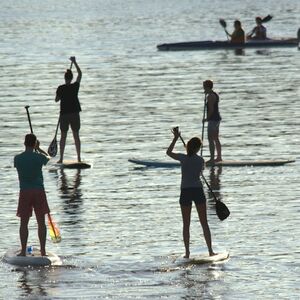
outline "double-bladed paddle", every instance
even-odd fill
[[[48,226],[49,232],[51,239],[54,243],[59,243],[61,240],[61,236],[60,231],[55,222],[53,221],[51,216],[50,213],[47,214],[48,218]],[[25,106],[26,111],[31,133],[33,134],[33,132],[30,115],[29,112],[29,108],[30,106],[26,105],[28,106]]]
[[[216,213],[218,217],[221,221],[225,220],[230,214],[230,212],[227,206],[219,199],[218,199],[204,176],[202,172],[201,171],[201,176],[214,198],[216,206]],[[179,136],[185,148],[186,148],[186,145],[181,135],[181,133]],[[172,130],[180,130],[178,129],[180,128],[176,127]]]

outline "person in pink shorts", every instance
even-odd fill
[[[34,210],[38,226],[38,236],[39,238],[41,255],[46,256],[46,231],[45,214],[50,213],[44,188],[42,169],[43,166],[47,164],[50,158],[47,153],[40,148],[39,142],[34,134],[27,134],[25,137],[25,151],[19,154],[14,157],[14,167],[17,169],[20,189],[18,206],[17,211],[17,216],[20,217],[20,230],[19,230],[21,245],[21,249],[20,256],[26,256],[26,252],[28,236],[28,226],[29,220],[32,215],[32,211]]]

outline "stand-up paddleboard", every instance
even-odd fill
[[[57,265],[62,265],[62,262],[60,258],[55,254],[53,252],[47,251],[47,256],[41,256],[40,254],[40,250],[38,249],[34,250],[31,254],[27,253],[26,256],[19,256],[16,254],[20,253],[20,249],[16,250],[14,249],[12,250],[8,250],[5,254],[3,258],[3,261],[10,264],[20,266],[45,266],[54,265],[59,266]]]
[[[91,165],[85,162],[81,161],[82,162],[74,161],[64,161],[61,163],[60,163],[55,164],[61,168],[78,169],[84,169],[91,168]]]
[[[189,258],[187,258],[181,257],[176,260],[177,263],[184,264],[209,264],[221,262],[224,262],[229,259],[229,253],[227,252],[222,252],[224,253],[219,253],[213,256],[209,256],[208,254],[200,254],[192,256]]]
[[[231,167],[252,166],[280,166],[286,164],[295,162],[295,160],[235,160],[225,160],[220,162],[212,163],[206,163],[206,166],[218,166]],[[132,163],[148,167],[165,168],[177,167],[181,165],[178,161],[174,161],[166,162],[155,160],[146,160],[132,159],[127,160]]]

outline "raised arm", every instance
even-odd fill
[[[180,135],[180,133],[178,129],[179,128],[174,128],[172,131],[173,135],[174,135],[173,139],[166,152],[167,155],[176,160],[179,160],[178,155],[174,152],[173,151],[176,143]]]
[[[77,76],[76,82],[80,83],[82,77],[82,73],[80,68],[78,64],[77,63],[76,59],[73,55],[72,57],[70,57],[71,62],[75,65],[78,75]]]

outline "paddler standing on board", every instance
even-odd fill
[[[173,151],[180,134],[178,127],[174,127],[172,131],[174,136],[172,141],[167,150],[166,154],[175,160],[179,161],[181,165],[181,190],[179,204],[180,202],[183,224],[183,237],[185,248],[185,258],[189,258],[190,254],[190,226],[192,203],[194,201],[197,210],[200,223],[202,227],[209,254],[211,256],[215,255],[212,245],[210,229],[207,220],[207,214],[206,199],[200,177],[201,173],[204,168],[204,159],[197,154],[201,147],[202,143],[199,137],[195,137],[189,140],[186,147],[187,154],[180,153],[176,153]]]
[[[58,163],[62,163],[63,159],[66,141],[69,125],[71,127],[76,148],[78,162],[81,162],[81,143],[79,135],[80,125],[80,114],[81,108],[78,96],[82,74],[81,70],[78,65],[75,57],[70,57],[71,62],[75,65],[78,74],[76,81],[72,84],[73,74],[70,68],[67,70],[64,76],[65,80],[65,84],[61,85],[57,88],[55,101],[57,102],[60,101],[60,128],[61,132],[60,147],[60,158]]]
[[[14,157],[14,167],[16,167],[18,174],[20,188],[19,199],[17,214],[20,218],[21,222],[19,231],[21,243],[21,252],[17,255],[22,256],[26,256],[26,252],[28,236],[28,226],[29,220],[32,215],[32,210],[34,209],[38,226],[38,234],[40,245],[41,256],[46,256],[46,232],[45,215],[50,212],[48,205],[44,188],[42,169],[43,165],[46,165],[50,158],[45,151],[42,150],[39,146],[39,142],[34,134],[27,134],[25,137],[25,151]]]
[[[209,80],[205,80],[203,83],[204,92],[206,96],[205,98],[206,104],[206,118],[203,119],[203,125],[204,127],[204,122],[208,121],[207,130],[208,140],[209,144],[210,158],[207,162],[212,164],[216,162],[222,161],[222,149],[221,144],[219,138],[219,129],[221,120],[221,116],[219,110],[219,95],[213,91],[213,81]],[[215,160],[215,151],[216,149],[217,156]]]

